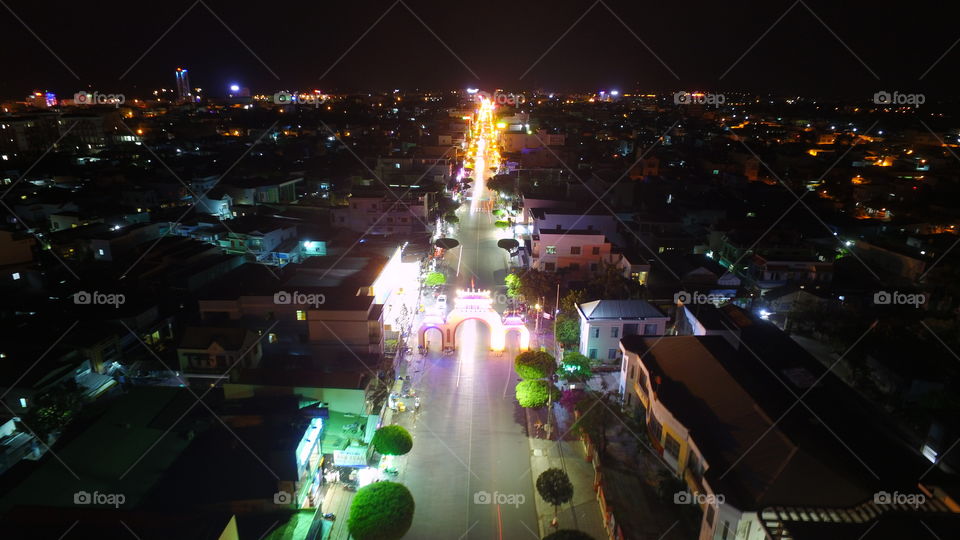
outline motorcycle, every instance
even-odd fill
[[[386,468],[382,471],[387,475],[392,477],[396,477],[399,473],[398,469],[396,468]]]
[[[336,519],[336,517],[334,513],[324,513],[322,516],[323,519],[332,521]]]

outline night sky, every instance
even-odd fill
[[[189,67],[192,85],[202,87],[209,96],[221,95],[234,80],[256,92],[272,92],[282,88],[332,91],[464,87],[563,90],[635,89],[669,91],[679,89],[740,90],[832,97],[868,98],[877,90],[923,91],[936,98],[953,94],[953,75],[960,66],[960,46],[947,52],[960,37],[953,18],[942,11],[943,3],[923,2],[899,3],[855,1],[684,2],[592,1],[451,2],[435,0],[326,2],[231,2],[219,0],[121,3],[99,2],[34,2],[3,0],[10,9],[0,6],[0,55],[6,69],[0,83],[0,97],[18,98],[35,89],[48,89],[65,96],[83,88],[143,95],[153,88],[172,86],[175,67]],[[577,20],[581,19],[535,67],[529,69]],[[652,54],[605,6],[609,7],[656,55]],[[751,46],[793,5],[792,9],[748,52]],[[922,75],[946,52],[944,58],[920,81]],[[360,38],[392,4],[392,10]],[[34,37],[10,10],[40,38]],[[40,40],[62,60],[62,65]]]

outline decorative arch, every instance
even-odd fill
[[[505,345],[506,337],[510,332],[515,331],[519,333],[519,348],[524,351],[529,349],[530,335],[529,330],[520,317],[512,316],[504,317],[503,326],[504,345]]]
[[[479,320],[486,324],[490,332],[490,349],[494,351],[504,351],[507,333],[516,330],[520,335],[520,349],[529,350],[529,331],[523,321],[517,317],[508,317],[504,319],[492,306],[492,298],[489,290],[468,290],[457,290],[454,308],[444,317],[437,313],[428,314],[425,318],[418,333],[418,342],[420,346],[425,346],[425,336],[427,331],[432,328],[437,328],[441,331],[443,348],[456,348],[456,332],[458,328],[464,321],[472,319]]]

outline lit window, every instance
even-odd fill
[[[25,398],[21,398],[19,399],[20,407],[23,408],[27,408],[27,399]]]
[[[556,254],[557,252],[556,246],[546,246],[546,254]]]
[[[298,321],[303,321],[307,320],[306,313],[304,310],[297,310],[296,313],[296,317]]]
[[[103,249],[98,249],[98,253],[100,256],[104,256],[105,253]]]
[[[15,280],[19,280],[21,277],[19,272],[15,272],[13,273],[12,274],[12,279]]]
[[[278,342],[278,338],[276,333],[269,333],[268,336],[268,343],[273,344],[274,344]]]

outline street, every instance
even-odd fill
[[[518,352],[516,339],[507,341],[507,349],[502,355],[489,353],[489,330],[480,321],[468,320],[458,328],[458,349],[456,355],[446,356],[433,352],[412,369],[413,386],[422,398],[423,408],[405,422],[414,437],[414,450],[409,454],[405,482],[412,491],[417,504],[413,525],[405,538],[424,539],[539,538],[533,483],[530,470],[530,444],[525,431],[526,415],[514,399],[515,374],[511,362]],[[491,197],[484,184],[490,173],[486,160],[486,141],[481,139],[478,144],[472,200],[459,209],[460,226],[456,237],[462,245],[447,254],[447,264],[460,270],[450,289],[470,287],[500,291],[507,271],[507,253],[496,245],[498,237],[491,215],[485,211],[482,201]]]

